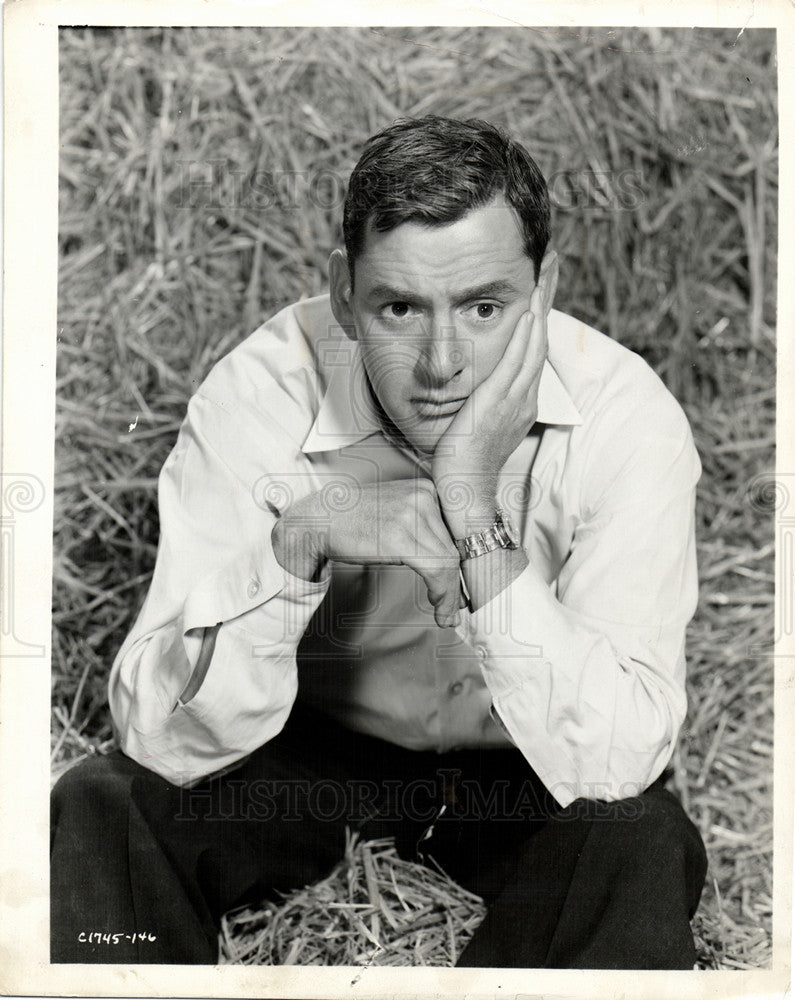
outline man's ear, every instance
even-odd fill
[[[344,250],[336,249],[330,254],[329,262],[330,304],[335,318],[346,334],[352,341],[357,339],[356,331],[351,303],[352,294],[350,273],[346,254]]]
[[[538,283],[542,286],[542,300],[544,313],[548,314],[552,307],[559,277],[559,262],[557,253],[551,249],[547,249],[541,264]]]

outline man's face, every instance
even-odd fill
[[[384,410],[416,451],[430,455],[467,397],[494,370],[522,313],[528,309],[535,284],[533,263],[525,253],[519,220],[513,209],[500,195],[487,205],[474,209],[457,222],[432,227],[406,222],[388,233],[369,232],[365,249],[355,262],[355,290],[346,300],[360,345],[365,371]]]

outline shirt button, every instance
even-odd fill
[[[247,593],[249,598],[253,598],[259,593],[260,589],[260,582],[256,579],[252,579],[249,584],[247,589]]]
[[[485,646],[479,643],[475,648],[478,656],[482,661],[486,660],[488,654]]]
[[[463,690],[464,686],[461,681],[457,681],[450,685],[449,690],[450,695],[455,696],[460,694]]]

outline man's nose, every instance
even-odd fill
[[[466,364],[466,347],[458,336],[454,326],[435,325],[427,331],[420,359],[424,375],[430,384],[445,384],[461,373]]]

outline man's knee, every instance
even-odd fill
[[[675,859],[683,865],[689,881],[696,888],[697,894],[693,907],[697,904],[706,875],[708,862],[705,846],[698,830],[676,797],[661,787],[655,787],[641,797],[648,800],[648,807],[645,813],[649,834],[659,855],[663,860],[672,853]]]
[[[135,773],[135,764],[117,751],[110,754],[90,757],[71,768],[60,777],[51,792],[51,819],[54,827],[65,812],[106,817],[121,807],[126,810],[129,801],[130,785]]]
[[[703,884],[707,866],[706,853],[701,836],[676,797],[664,789],[660,783],[656,783],[640,795],[611,802],[580,799],[572,804],[557,817],[560,823],[584,822],[598,841],[609,841],[611,850],[623,866],[634,865],[652,880],[662,871],[671,872],[683,865],[693,880]]]
[[[640,796],[610,804],[611,808],[602,819],[597,814],[592,821],[595,825],[604,823],[604,835],[618,863],[625,873],[632,873],[634,879],[647,885],[652,890],[675,879],[684,881],[690,901],[690,908],[694,911],[700,897],[707,869],[706,851],[698,830],[686,814],[678,799],[656,783]]]
[[[703,842],[697,829],[685,812],[678,799],[662,787],[655,785],[637,799],[640,805],[637,818],[639,834],[638,838],[642,844],[654,845],[663,857],[667,851],[695,862],[702,861],[706,868],[706,854]]]

